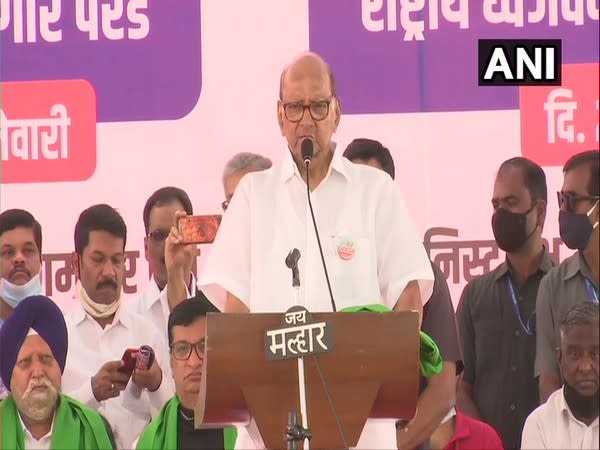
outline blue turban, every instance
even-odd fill
[[[68,334],[63,314],[56,304],[46,296],[37,295],[28,297],[21,301],[9,316],[0,329],[0,376],[5,386],[9,389],[13,370],[16,363],[17,357],[30,329],[35,330],[39,336],[43,338],[50,348],[63,373],[65,367],[68,344]]]

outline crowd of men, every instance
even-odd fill
[[[107,204],[92,205],[81,213],[74,228],[73,268],[78,280],[75,288],[76,308],[64,314],[42,291],[42,226],[29,211],[13,209],[0,212],[0,449],[196,449],[265,448],[255,425],[214,429],[194,429],[194,408],[198,401],[205,347],[207,312],[244,313],[283,312],[297,303],[314,312],[332,310],[329,287],[339,310],[378,302],[393,311],[418,311],[421,329],[436,342],[444,362],[441,372],[421,378],[416,413],[410,420],[368,420],[356,447],[368,449],[482,449],[599,448],[598,289],[600,258],[600,157],[597,149],[574,155],[564,164],[564,181],[557,194],[561,239],[576,253],[555,266],[542,239],[548,202],[548,188],[542,167],[520,156],[503,161],[492,184],[491,232],[507,258],[499,267],[467,283],[455,312],[444,274],[428,257],[394,179],[397,173],[389,150],[376,140],[357,138],[342,152],[332,140],[342,115],[332,70],[316,53],[302,53],[282,71],[277,116],[288,150],[278,165],[257,154],[239,153],[228,162],[223,172],[224,215],[206,265],[196,280],[192,268],[199,251],[195,245],[185,244],[175,223],[180,216],[193,215],[192,201],[183,189],[163,186],[149,197],[143,209],[144,248],[152,276],[145,290],[137,299],[126,299],[123,292],[127,227],[119,212]],[[301,287],[293,287],[283,258],[292,249],[300,249]],[[314,144],[310,164],[306,164],[301,145],[307,138]],[[123,352],[149,345],[153,356],[131,353],[132,363]],[[312,225],[311,207],[318,220],[320,243]],[[318,248],[322,245],[329,277],[324,273]],[[307,182],[311,190],[311,206],[307,201]]]

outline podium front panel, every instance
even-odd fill
[[[418,394],[419,372],[419,343],[418,314],[413,312],[391,313],[313,313],[314,320],[328,322],[334,338],[331,352],[307,356],[304,359],[309,426],[313,433],[311,448],[343,448],[343,441],[317,367],[318,362],[344,430],[349,446],[356,445],[367,417],[409,419],[414,416]],[[282,327],[283,314],[234,314],[212,313],[207,316],[207,338],[200,401],[196,411],[197,422],[207,426],[246,422],[254,417],[267,448],[286,448],[284,437],[289,411],[300,412],[297,359],[269,361],[265,351],[266,331]]]

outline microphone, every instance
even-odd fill
[[[288,268],[292,270],[292,281],[293,279],[292,286],[295,287],[299,287],[300,283],[298,265],[298,261],[300,257],[300,252],[297,248],[293,248],[289,253],[285,259],[285,263]]]
[[[314,151],[314,145],[312,139],[307,138],[302,141],[301,147],[303,160],[306,166],[306,175],[307,195],[308,203],[314,228],[319,250],[323,268],[326,280],[331,302],[333,312],[337,312],[335,301],[333,295],[326,264],[323,252],[319,234],[311,200],[310,179],[310,172],[309,168]]]
[[[301,152],[303,160],[306,165],[309,165],[312,159],[314,152],[314,146],[313,141],[309,138],[307,138],[302,141],[301,146]]]

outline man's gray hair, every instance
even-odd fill
[[[261,155],[249,152],[242,152],[235,155],[227,162],[223,171],[223,180],[237,172],[242,171],[260,171],[268,169],[272,166],[272,161],[268,158]]]

